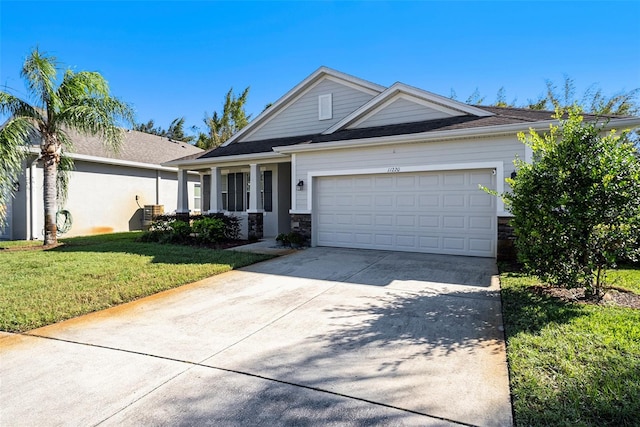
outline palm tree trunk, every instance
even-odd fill
[[[43,155],[44,174],[43,185],[44,189],[43,193],[44,203],[44,245],[52,245],[57,243],[57,228],[56,221],[57,205],[56,194],[57,160],[55,154],[47,153]]]

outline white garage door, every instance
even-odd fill
[[[495,189],[495,178],[491,170],[464,170],[459,171],[406,173],[321,177],[317,179],[315,190],[316,195],[314,209],[317,213],[315,222],[317,246],[327,246],[494,257],[497,237],[496,198],[479,189],[478,184]]]

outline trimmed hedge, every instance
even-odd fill
[[[152,223],[149,229],[140,236],[138,240],[144,242],[173,243],[190,243],[213,244],[231,241],[240,240],[240,219],[235,216],[229,216],[219,213],[217,214],[194,215],[189,217],[189,222],[178,219],[175,214],[166,214],[157,216]]]

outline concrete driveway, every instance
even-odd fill
[[[442,426],[449,425],[512,425],[497,273],[494,261],[489,259],[403,253],[325,248],[310,248],[124,305],[18,335],[0,335],[0,426],[64,425],[243,425],[316,425],[357,426],[380,425]]]

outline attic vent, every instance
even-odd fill
[[[319,117],[318,115],[319,120],[325,120],[332,119],[332,94],[327,94],[318,96],[318,109]]]

